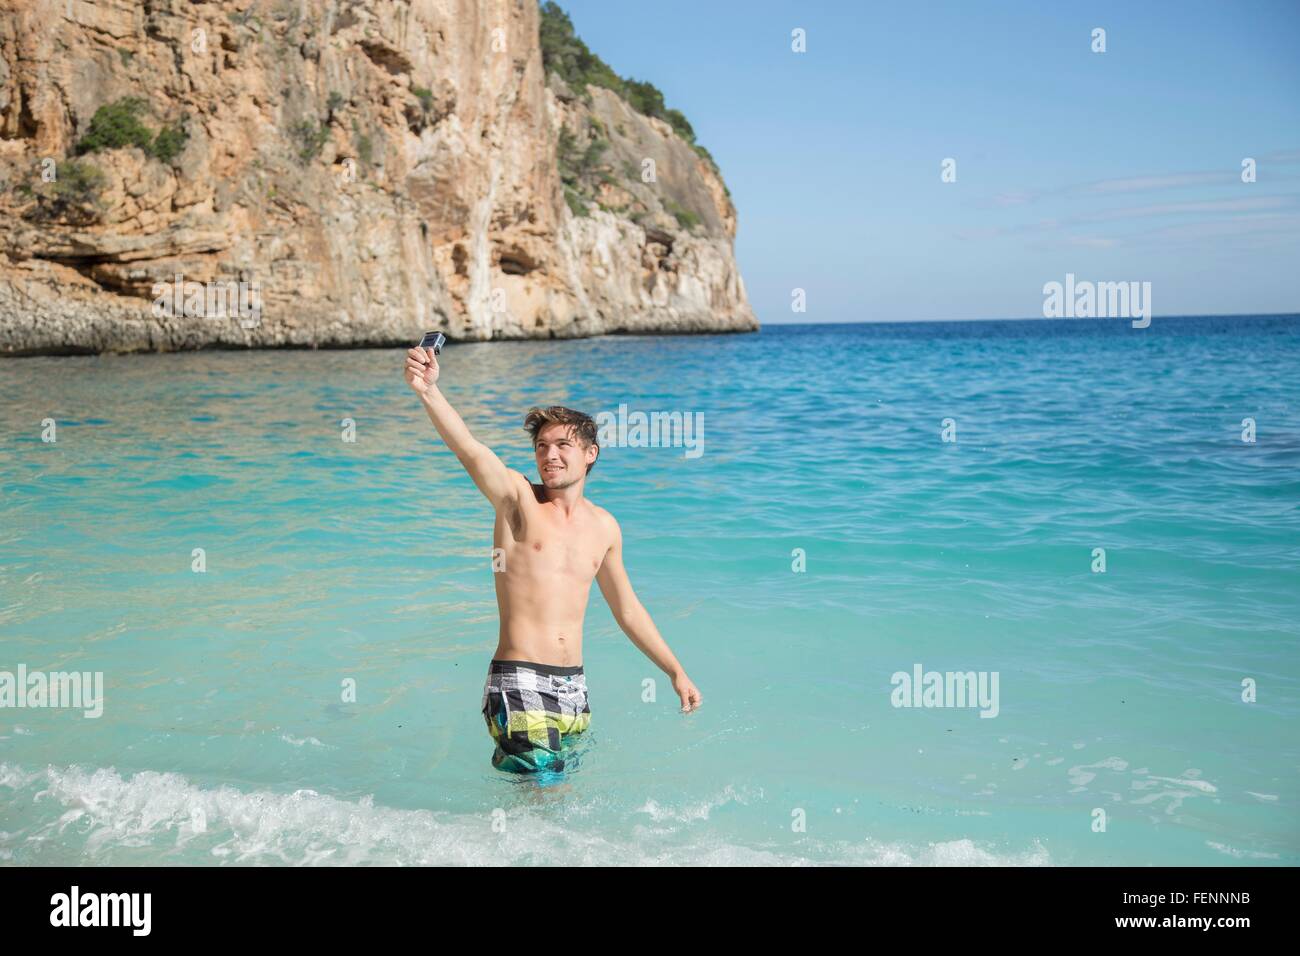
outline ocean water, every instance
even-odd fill
[[[452,345],[443,355],[443,389],[479,437],[525,474],[534,470],[521,418],[533,403],[603,411],[679,411],[704,424],[694,447],[606,447],[587,491],[621,521],[631,582],[705,697],[699,712],[682,716],[668,682],[620,632],[593,586],[584,651],[594,722],[578,769],[545,786],[494,771],[479,702],[497,627],[490,563],[492,515],[401,380],[402,350],[241,352],[25,359],[0,362],[0,670],[103,672],[103,715],[65,708],[0,708],[0,864],[759,864],[1294,865],[1300,861],[1300,653],[1300,317],[1156,318],[1146,330],[1119,319],[765,328],[760,334]],[[996,707],[896,705],[894,674],[927,671],[997,675]]]

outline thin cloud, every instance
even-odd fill
[[[1222,169],[1113,178],[1065,185],[1057,188],[1040,190],[1015,190],[998,193],[991,198],[991,204],[1000,207],[1027,205],[1052,197],[1077,198],[1206,186],[1240,184],[1240,166],[1230,166]],[[1300,179],[1296,174],[1272,174],[1270,168],[1300,164],[1300,149],[1279,151],[1255,156],[1260,183],[1291,182]]]
[[[1021,205],[1033,202],[1041,195],[1028,192],[1014,192],[996,195],[993,200],[994,204],[1001,206],[1008,206]]]
[[[1150,176],[1104,180],[1068,188],[1065,192],[1079,192],[1096,195],[1103,195],[1175,188],[1203,185],[1228,184],[1239,182],[1239,170],[1226,170],[1224,171],[1175,174],[1162,176]]]
[[[1146,218],[1169,215],[1178,215],[1190,213],[1220,212],[1225,213],[1284,208],[1294,205],[1290,196],[1267,196],[1241,199],[1164,203],[1114,209],[1085,214],[1068,221],[1081,222],[1096,222]]]
[[[1115,238],[1076,236],[1064,238],[1062,244],[1068,246],[1074,246],[1088,248],[1111,248],[1121,244],[1122,240]]]
[[[1056,238],[1046,237],[1029,241],[1027,247],[1036,250],[1054,250],[1064,248],[1130,248],[1157,245],[1161,248],[1193,245],[1209,241],[1231,238],[1235,249],[1243,244],[1267,241],[1274,244],[1280,238],[1300,243],[1300,215],[1293,213],[1265,213],[1187,222],[1145,230],[1124,237],[1075,235]]]
[[[1289,236],[1292,240],[1300,241],[1300,214],[1265,214],[1213,220],[1206,220],[1163,227],[1138,234],[1135,238],[1165,242],[1180,240],[1199,240],[1221,238],[1225,236],[1262,238],[1266,237]]]
[[[1295,149],[1266,154],[1258,158],[1258,162],[1281,165],[1285,165],[1300,164],[1300,149]]]
[[[1295,196],[1288,195],[1255,197],[1238,199],[1153,204],[1125,207],[1082,214],[1062,219],[1052,218],[1017,225],[988,227],[957,231],[953,237],[965,241],[983,241],[1020,235],[1030,235],[1098,223],[1116,223],[1161,217],[1196,214],[1228,214],[1291,209],[1295,208]]]

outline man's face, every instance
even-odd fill
[[[554,423],[543,427],[537,437],[535,452],[539,474],[544,487],[557,490],[568,487],[585,477],[588,464],[596,459],[597,451],[595,447],[584,448],[575,435],[573,426]]]

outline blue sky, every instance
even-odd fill
[[[561,0],[580,37],[621,76],[652,81],[687,118],[719,164],[738,208],[737,258],[759,321],[902,321],[1042,316],[1043,284],[1052,280],[1150,281],[1155,315],[1300,312],[1300,2],[1212,2],[849,2]],[[791,312],[793,288],[806,289],[808,312]],[[1257,160],[1257,182],[1241,182],[1242,159]],[[806,30],[807,53],[791,52],[791,30]],[[1092,53],[1092,29],[1106,29],[1106,53]],[[941,183],[940,165],[955,158],[957,182]]]

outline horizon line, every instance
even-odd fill
[[[961,319],[882,319],[795,321],[763,321],[759,327],[772,326],[886,324],[972,323],[1013,321],[1020,322],[1065,322],[1074,323],[1082,321],[1113,321],[1122,320],[1126,317],[1056,317],[1029,316],[1025,317],[985,317]],[[1300,317],[1300,311],[1288,312],[1204,313],[1177,313],[1164,315],[1156,314],[1151,316],[1151,320],[1160,319],[1233,318],[1273,318]]]

